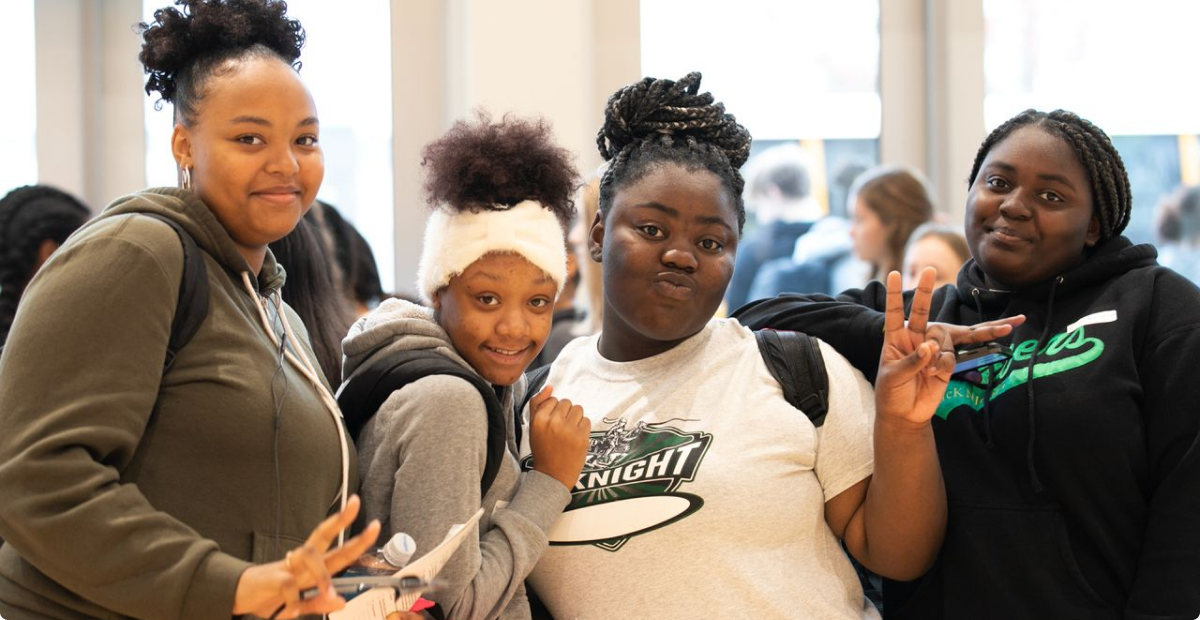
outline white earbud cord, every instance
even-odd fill
[[[284,328],[285,337],[299,356],[299,359],[284,347],[284,355],[314,387],[318,393],[325,407],[332,417],[338,433],[341,453],[341,472],[340,503],[339,510],[345,510],[348,498],[349,451],[340,409],[336,401],[320,380],[314,367],[307,357],[294,334],[286,317],[281,311],[277,310]],[[266,312],[266,298],[260,295],[252,284],[249,273],[242,271],[243,284],[254,300],[262,325],[276,347],[282,346],[279,339],[271,328]],[[281,309],[280,293],[276,290],[274,299],[277,309]],[[344,544],[344,532],[339,532],[338,545]]]

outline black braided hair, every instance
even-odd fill
[[[75,197],[53,187],[34,185],[14,189],[0,200],[0,344],[6,341],[20,299],[33,274],[40,247],[44,241],[51,240],[60,245],[91,216],[89,209]]]
[[[528,200],[536,200],[553,213],[566,231],[575,212],[573,195],[579,183],[570,152],[556,144],[549,124],[543,119],[528,120],[509,115],[494,123],[486,112],[477,111],[475,121],[459,120],[442,136],[424,147],[421,165],[428,170],[424,189],[431,206],[459,211],[502,210]]]
[[[1094,212],[1099,219],[1102,242],[1120,235],[1129,222],[1132,206],[1130,182],[1122,159],[1106,133],[1097,126],[1073,113],[1060,109],[1048,113],[1030,108],[1005,122],[990,133],[979,149],[967,185],[973,185],[983,161],[992,147],[1019,128],[1034,125],[1063,139],[1073,148],[1088,175],[1094,203]]]
[[[189,124],[194,120],[196,106],[203,97],[207,81],[230,60],[254,57],[276,57],[299,70],[298,60],[306,33],[299,22],[286,16],[287,4],[279,0],[175,0],[184,10],[171,7],[155,10],[153,23],[140,23],[137,28],[144,41],[139,56],[148,77],[145,89],[147,94],[157,91],[162,96],[155,109],[161,108],[162,101],[174,103],[177,121]]]
[[[609,164],[600,181],[599,210],[607,216],[615,191],[637,181],[656,166],[668,162],[679,164],[690,170],[708,170],[717,176],[735,201],[739,234],[745,222],[745,210],[742,196],[744,180],[738,170],[749,157],[751,141],[750,133],[709,93],[699,93],[701,73],[693,72],[677,81],[649,77],[620,89],[609,98],[605,110],[605,121],[597,136],[599,152]]]

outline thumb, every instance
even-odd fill
[[[912,352],[899,359],[887,363],[887,373],[890,378],[901,383],[911,379],[928,366],[934,359],[936,344],[928,341],[922,343]]]
[[[530,399],[530,411],[532,416],[533,411],[539,409],[544,402],[551,398],[553,391],[553,386],[549,385],[545,385],[539,392]]]

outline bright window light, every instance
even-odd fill
[[[0,4],[0,58],[10,59],[0,65],[0,82],[4,85],[5,95],[0,98],[0,118],[5,119],[0,125],[0,196],[19,186],[36,183],[38,179],[36,133],[36,65],[32,60],[35,55],[34,22],[34,0],[7,0]]]

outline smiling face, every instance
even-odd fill
[[[1092,191],[1087,173],[1075,152],[1066,141],[1035,125],[1018,128],[992,147],[982,163],[968,195],[965,227],[972,254],[990,282],[1002,288],[1019,288],[1043,282],[1082,263],[1085,258],[1085,249],[1094,245],[1100,237],[1099,223],[1094,214]]]
[[[179,166],[191,168],[192,189],[214,214],[252,265],[261,264],[266,245],[287,235],[313,203],[324,176],[323,156],[318,143],[318,122],[314,102],[295,70],[278,58],[250,57],[230,62],[228,72],[215,74],[209,81],[202,99],[197,103],[195,121],[189,126],[177,125],[173,137],[173,150]]]
[[[716,313],[731,277],[738,238],[735,201],[717,175],[705,170],[691,170],[674,163],[664,163],[651,170],[639,180],[617,189],[607,214],[598,214],[590,232],[589,245],[593,257],[602,263],[604,288],[604,313],[600,351],[606,358],[618,361],[641,359],[667,350],[700,331]]]
[[[557,285],[547,274],[520,255],[508,253],[492,253],[478,259],[434,296],[433,302],[439,325],[447,331],[456,350],[479,374],[494,385],[507,386],[516,382],[543,347],[550,331]]]

